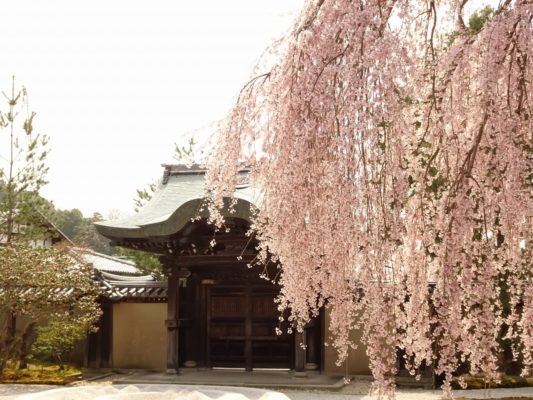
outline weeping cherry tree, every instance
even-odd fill
[[[219,142],[209,162],[208,184],[212,219],[220,225],[222,200],[234,191],[242,161],[251,166],[251,179],[263,190],[263,205],[252,226],[260,242],[260,260],[280,263],[280,310],[290,309],[290,320],[299,330],[325,305],[331,316],[332,345],[338,350],[340,363],[348,356],[351,329],[361,329],[378,393],[393,395],[398,348],[403,350],[408,368],[413,374],[425,363],[444,376],[444,393],[450,394],[452,375],[461,363],[469,366],[471,373],[483,373],[488,381],[497,381],[501,338],[510,344],[526,375],[533,362],[533,298],[531,241],[533,233],[533,132],[531,99],[533,76],[532,2],[524,0],[501,1],[491,20],[477,30],[468,29],[464,21],[468,0],[309,0],[286,38],[274,47],[268,56],[276,60],[271,68],[259,72],[246,84],[221,131]]]

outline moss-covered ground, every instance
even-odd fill
[[[46,384],[65,385],[81,379],[81,370],[74,366],[65,364],[62,370],[59,365],[55,364],[43,363],[39,362],[37,363],[28,364],[28,367],[19,369],[10,367],[6,368],[0,376],[0,383],[40,384]]]
[[[463,379],[467,384],[467,389],[479,389],[502,388],[531,387],[533,387],[533,377],[526,377],[506,375],[500,375],[501,382],[497,384],[493,383],[488,385],[482,376],[463,375]],[[456,381],[453,388],[460,389],[459,385]]]

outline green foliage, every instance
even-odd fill
[[[67,253],[54,248],[35,248],[23,243],[13,242],[5,246],[0,246],[0,292],[0,316],[23,316],[33,321],[42,320],[63,321],[83,327],[86,331],[94,326],[101,313],[96,301],[99,294],[99,289],[91,278],[90,267],[75,260]],[[17,360],[24,355],[23,347],[27,346],[27,341],[34,324],[29,324],[24,331],[16,332],[11,324],[11,318],[0,318],[0,375],[9,360]]]
[[[468,23],[468,29],[472,34],[476,34],[480,32],[488,21],[490,21],[494,15],[494,9],[490,6],[486,6],[481,9],[474,12],[470,17]]]
[[[158,181],[153,181],[155,182],[150,183],[147,188],[139,189],[137,189],[137,196],[134,200],[134,211],[137,212],[151,199],[158,186]]]
[[[57,361],[63,370],[63,366],[64,357],[73,347],[75,342],[80,340],[86,337],[89,327],[82,324],[74,323],[70,321],[59,321],[55,320],[49,322],[48,325],[36,327],[37,337],[32,347],[32,352],[35,356]]]
[[[489,21],[493,18],[495,10],[490,6],[486,6],[481,9],[476,11],[471,15],[469,19],[467,28],[470,34],[478,34]],[[459,31],[454,31],[447,35],[447,39],[446,48],[450,47],[459,35]]]
[[[452,31],[452,32],[446,35],[446,46],[444,47],[448,48],[451,46],[459,35],[459,32],[457,31]]]
[[[165,276],[162,272],[162,266],[159,260],[158,255],[151,253],[141,251],[132,249],[118,248],[118,255],[131,260],[135,262],[136,267],[144,274],[149,275],[149,274],[153,275],[156,280],[166,280]]]

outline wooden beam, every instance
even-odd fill
[[[253,261],[257,257],[253,255],[243,255],[239,260],[237,255],[176,255],[176,259],[180,266],[185,266],[189,267],[194,266],[219,266],[231,264],[247,264]]]

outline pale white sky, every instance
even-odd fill
[[[172,162],[174,143],[191,131],[205,126],[225,116],[242,84],[246,82],[253,66],[266,47],[286,30],[305,0],[194,0],[190,1],[166,0],[95,0],[87,1],[65,0],[0,0],[2,15],[0,23],[0,90],[9,90],[12,75],[16,76],[17,83],[28,88],[31,109],[37,112],[35,129],[50,136],[49,183],[43,190],[43,195],[61,209],[79,208],[87,217],[97,210],[106,216],[111,209],[131,214],[135,189],[143,187],[162,174],[161,163]],[[476,7],[483,1],[475,0]]]
[[[82,1],[66,0],[2,1],[0,29],[0,90],[9,90],[11,77],[15,74],[17,83],[26,87],[29,94],[30,108],[37,112],[35,123],[36,131],[50,135],[49,182],[42,193],[59,208],[79,208],[87,216],[98,210],[105,215],[113,208],[131,214],[135,189],[143,187],[162,174],[161,163],[172,162],[174,145],[184,133],[204,126],[225,116],[241,86],[246,82],[256,61],[266,47],[286,30],[302,5],[304,0],[216,0],[172,1],[102,0]]]

